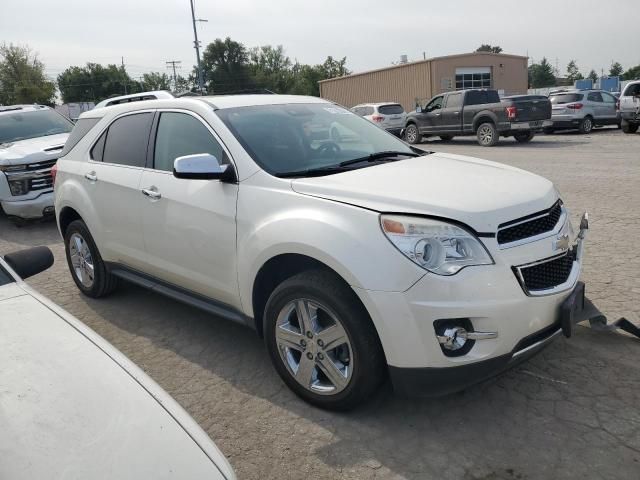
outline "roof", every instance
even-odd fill
[[[51,108],[46,106],[35,104],[22,104],[18,105],[0,106],[0,114],[19,111],[22,112],[27,112],[50,109]]]
[[[318,83],[330,82],[346,78],[351,78],[376,72],[397,69],[420,64],[428,63],[433,61],[444,60],[474,56],[486,56],[506,58],[514,58],[528,60],[528,56],[524,56],[501,53],[498,54],[490,52],[470,52],[468,53],[457,54],[451,55],[434,57],[422,60],[384,67],[350,74],[346,76],[336,77],[319,81]]]

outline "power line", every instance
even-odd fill
[[[172,68],[173,70],[174,87],[174,91],[177,91],[177,79],[176,68],[182,68],[178,65],[177,67],[177,64],[181,64],[181,61],[180,61],[173,60],[169,61],[164,62],[167,64],[167,68]]]

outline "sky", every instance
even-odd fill
[[[500,45],[506,53],[527,55],[537,63],[544,55],[564,75],[568,61],[575,58],[582,73],[607,71],[613,60],[620,62],[625,69],[640,64],[640,50],[637,46],[640,12],[637,0],[583,0],[579,1],[459,0],[455,2],[423,0],[268,0],[195,0],[196,17],[209,20],[198,24],[198,34],[203,45],[219,38],[229,37],[250,47],[261,45],[283,45],[288,56],[303,63],[319,64],[329,55],[338,58],[347,56],[347,67],[355,72],[388,66],[405,54],[411,60],[472,51],[484,43]],[[195,56],[189,0],[0,0],[0,42],[27,45],[37,52],[48,76],[54,77],[70,65],[83,65],[88,62],[120,64],[123,56],[128,73],[135,78],[149,71],[168,72],[166,60],[182,61],[182,74],[188,74],[195,62]]]

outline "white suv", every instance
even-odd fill
[[[401,105],[397,103],[384,102],[384,103],[361,104],[352,108],[351,111],[361,116],[393,134],[399,136],[405,124],[406,117],[406,113]]]
[[[625,134],[626,133],[636,133],[640,125],[640,81],[635,81],[627,84],[624,89],[620,97],[619,104],[619,108],[621,119],[621,126]]]
[[[396,390],[411,394],[437,395],[458,390],[503,370],[539,350],[563,329],[569,335],[585,292],[579,278],[586,217],[575,244],[569,216],[551,181],[509,166],[451,154],[438,154],[415,149],[342,107],[314,97],[245,95],[145,101],[83,113],[76,128],[87,132],[58,163],[55,187],[57,222],[64,239],[69,267],[79,290],[96,298],[110,293],[122,278],[251,327],[263,336],[276,370],[295,393],[321,408],[347,409],[370,397],[389,373]],[[314,136],[310,124],[327,129],[336,122],[355,136],[343,142]]]

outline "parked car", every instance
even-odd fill
[[[406,114],[401,104],[389,102],[362,104],[352,107],[351,111],[374,123],[384,129],[395,135],[399,136],[405,123]]]
[[[39,218],[48,214],[53,214],[53,194],[51,170],[61,152],[69,134],[73,127],[73,123],[49,107],[38,105],[15,105],[0,107],[0,204],[7,215],[17,221],[29,218]]]
[[[500,136],[505,137],[513,136],[520,143],[529,142],[546,124],[551,115],[549,100],[542,96],[526,95],[507,97],[501,100],[497,91],[489,89],[472,89],[444,93],[433,98],[424,106],[407,115],[404,131],[404,137],[409,144],[421,143],[424,137],[437,136],[446,141],[450,140],[456,136],[465,136],[476,135],[479,144],[483,146],[493,146],[497,144]]]
[[[563,90],[550,93],[549,98],[552,105],[552,118],[553,124],[545,129],[545,133],[552,133],[557,130],[566,129],[578,129],[582,134],[590,133],[594,127],[618,124],[617,107],[618,100],[613,94],[600,90]]]
[[[171,92],[164,90],[160,90],[154,91],[143,92],[113,97],[103,100],[96,105],[95,108],[99,108],[112,106],[127,103],[158,99],[165,99],[174,98],[174,96]]]
[[[29,287],[21,280],[45,270],[53,264],[53,255],[47,247],[37,247],[0,257],[0,384],[2,388],[0,403],[2,430],[0,437],[0,479],[74,478],[99,479],[169,479],[235,479],[233,470],[220,451],[193,419],[160,387],[121,353],[73,316]]]
[[[560,331],[560,312],[581,305],[580,275],[585,224],[574,244],[568,211],[551,181],[513,167],[457,155],[430,153],[411,147],[344,108],[318,98],[274,95],[241,95],[141,102],[84,113],[75,127],[88,132],[58,163],[55,185],[57,219],[72,276],[79,290],[90,297],[106,297],[123,278],[255,329],[263,337],[277,372],[293,391],[308,402],[327,409],[348,409],[371,397],[389,373],[397,391],[415,395],[438,395],[458,390],[494,374],[535,353]],[[313,140],[304,125],[335,123],[357,134],[359,141]]]
[[[635,81],[627,84],[620,97],[619,110],[621,121],[621,127],[625,133],[636,133],[640,124],[640,81]]]

